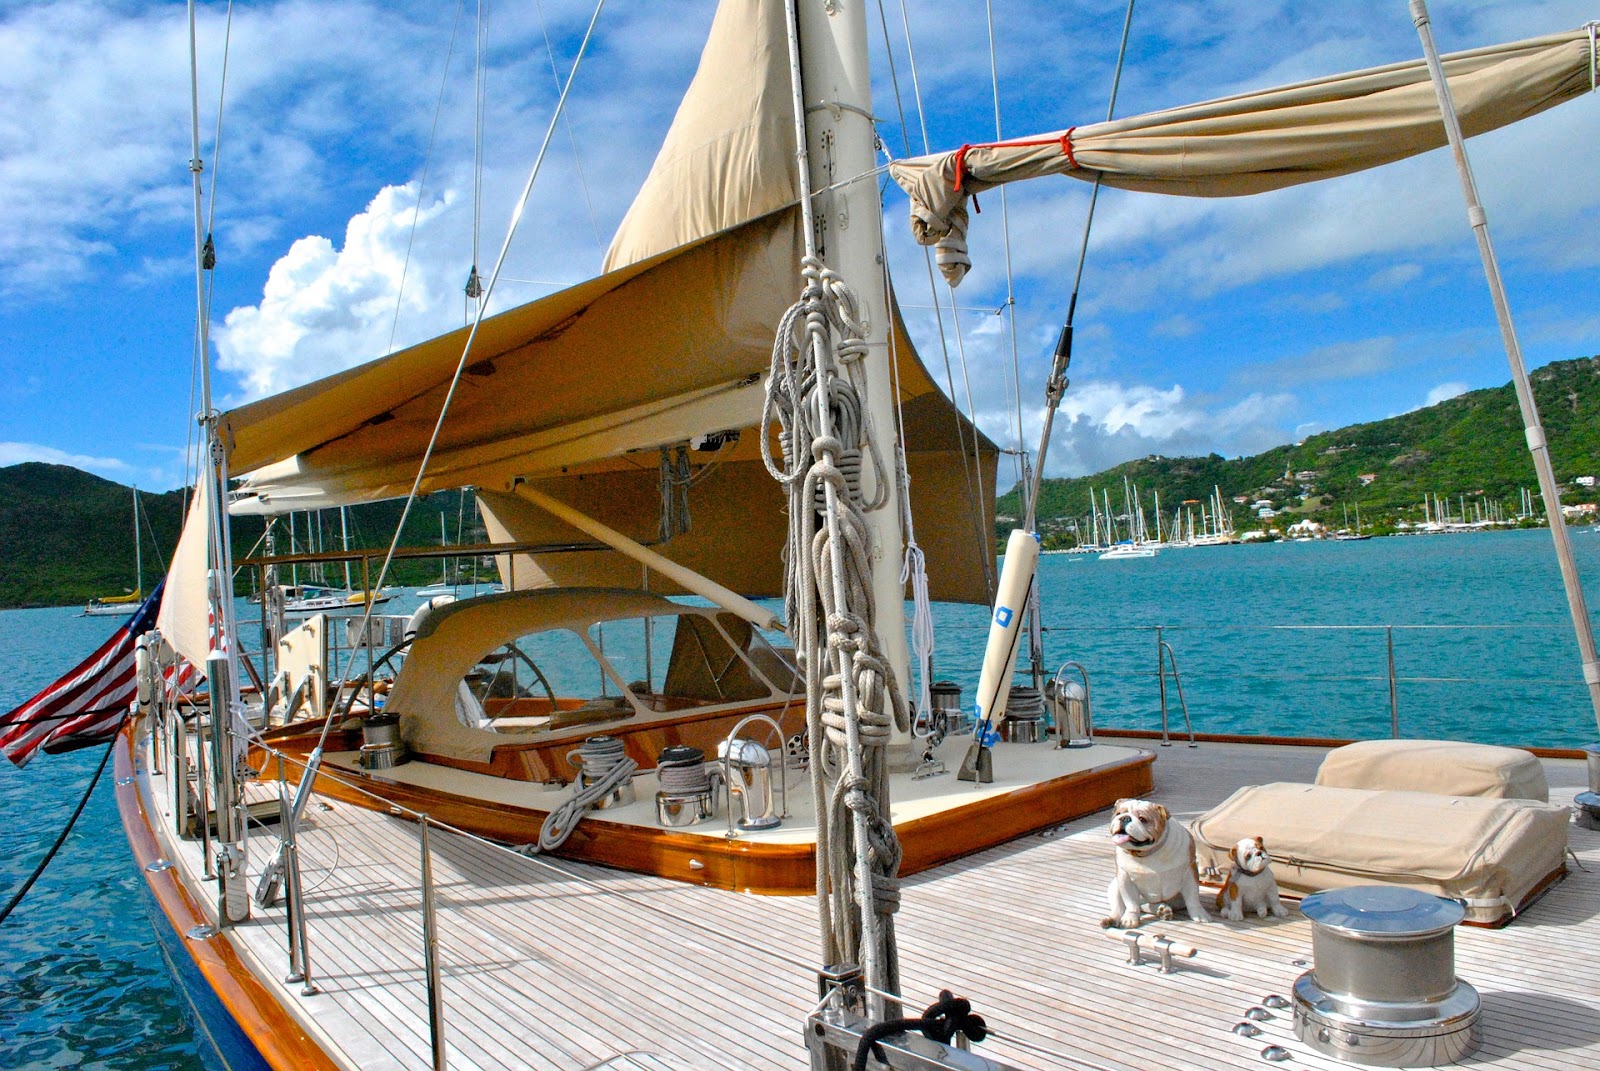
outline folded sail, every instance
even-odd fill
[[[165,590],[156,624],[166,642],[192,667],[204,667],[213,645],[211,632],[213,620],[208,591],[208,563],[207,548],[212,512],[211,506],[210,481],[202,479],[197,485],[190,500],[190,508],[164,583]]]
[[[690,527],[662,549],[667,556],[747,596],[783,593],[784,499],[759,460],[758,425],[777,322],[799,293],[802,250],[783,1],[722,3],[695,78],[641,192],[616,233],[602,276],[484,320],[420,489],[424,493],[471,484],[491,506],[491,531],[521,542],[583,544],[589,539],[515,497],[515,487],[526,481],[640,542],[657,542],[662,498],[660,448],[688,444],[694,470],[715,466],[686,489]],[[403,496],[412,484],[466,340],[464,329],[222,415],[231,471],[245,476],[235,512],[277,513]],[[923,539],[935,598],[985,602],[983,550],[973,534],[992,530],[994,448],[945,398],[923,367],[893,308],[870,310],[890,325],[913,501],[962,523],[930,525]],[[638,584],[639,566],[603,550],[518,557],[515,584]],[[890,464],[894,428],[875,431]],[[975,442],[984,456],[981,480],[970,455]]]
[[[965,248],[969,197],[1009,181],[1060,174],[1136,191],[1211,197],[1248,195],[1354,172],[1413,156],[1446,143],[1438,106],[1426,66],[1420,59],[1131,117],[892,163],[891,174],[911,198],[912,229],[919,244],[941,246],[941,269],[952,286],[958,284],[970,265]],[[1471,136],[1521,120],[1591,90],[1597,60],[1587,30],[1575,31],[1450,55],[1443,59],[1465,135]]]
[[[778,0],[720,4],[698,67],[642,188],[620,224],[604,258],[603,271],[609,271],[679,247],[798,202],[799,186],[793,139],[793,111],[784,4]]]

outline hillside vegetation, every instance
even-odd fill
[[[1204,502],[1218,486],[1238,528],[1279,527],[1308,515],[1337,525],[1358,506],[1369,529],[1383,530],[1402,520],[1421,520],[1424,494],[1444,497],[1453,511],[1497,508],[1508,518],[1517,514],[1520,487],[1538,494],[1515,394],[1509,385],[1470,393],[1400,416],[1330,431],[1250,457],[1143,458],[1085,478],[1044,480],[1038,513],[1042,533],[1060,543],[1072,520],[1088,515],[1090,488],[1110,490],[1114,511],[1121,513],[1123,477],[1136,485],[1148,510],[1157,492],[1167,516],[1185,501]],[[75,604],[135,587],[135,563],[130,488],[67,466],[27,463],[0,469],[0,608]],[[1564,503],[1594,502],[1597,488],[1575,483],[1579,476],[1600,476],[1600,356],[1549,364],[1531,373]],[[146,587],[153,585],[177,540],[181,522],[182,493],[141,494]],[[443,492],[415,506],[401,545],[436,545],[440,511],[455,534],[460,501],[456,492]],[[399,516],[400,501],[351,507],[352,547],[383,547]],[[237,518],[233,528],[236,558],[250,555],[262,533],[261,518]],[[437,562],[398,562],[391,583],[423,584],[438,578]],[[1022,512],[1015,487],[996,504],[1002,534]],[[1270,502],[1278,517],[1262,522],[1250,505],[1230,501],[1239,495]],[[321,519],[325,546],[338,545],[338,511],[327,510]],[[469,499],[467,542],[484,538]],[[329,581],[342,581],[342,571],[329,566]],[[280,534],[279,554],[288,550]]]
[[[26,463],[0,469],[0,608],[81,604],[92,597],[122,594],[137,585],[131,488],[68,466]],[[145,590],[154,587],[171,555],[181,528],[183,492],[154,494],[140,492]],[[439,538],[439,512],[445,512],[452,537],[456,531],[459,501],[457,492],[444,492],[417,503],[409,519],[401,546],[437,545]],[[391,501],[350,508],[351,547],[385,547],[403,503]],[[261,517],[235,518],[232,536],[236,560],[255,553],[264,528]],[[396,562],[390,584],[430,583],[440,577],[437,561]],[[340,521],[336,509],[322,515],[323,546],[339,546]],[[466,508],[468,542],[485,538],[469,495]],[[327,566],[327,581],[342,585],[342,567]],[[286,530],[280,522],[277,553],[288,553]],[[298,533],[304,550],[306,520],[297,514]],[[240,576],[239,590],[248,590],[254,578]]]
[[[1090,488],[1111,490],[1113,510],[1121,513],[1123,477],[1137,485],[1147,510],[1158,492],[1165,514],[1186,500],[1204,502],[1218,486],[1238,528],[1262,526],[1249,506],[1231,502],[1237,495],[1273,502],[1278,526],[1308,515],[1338,525],[1358,504],[1364,521],[1382,528],[1403,520],[1422,520],[1425,494],[1441,496],[1459,514],[1464,495],[1468,512],[1497,503],[1507,518],[1516,515],[1522,488],[1539,493],[1514,389],[1510,385],[1480,390],[1398,416],[1323,433],[1249,457],[1226,459],[1216,454],[1198,458],[1145,457],[1088,477],[1045,480],[1038,509],[1041,532],[1060,531],[1069,519],[1088,515]],[[1573,484],[1579,476],[1600,476],[1600,356],[1553,363],[1530,373],[1564,503],[1593,502],[1596,488]],[[1019,493],[1015,487],[996,504],[1003,519],[1021,514]]]

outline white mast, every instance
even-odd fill
[[[873,124],[865,5],[827,0],[796,0],[811,184],[818,255],[859,294],[868,355],[863,362],[867,379],[866,407],[871,433],[880,445],[889,476],[885,506],[866,515],[871,540],[872,584],[880,643],[904,695],[911,695],[904,609],[905,590],[899,574],[902,549],[901,492],[896,475],[897,410],[888,347],[889,308],[885,285],[881,208],[876,178],[876,135]],[[869,502],[875,498],[873,466],[864,463],[862,492]]]
[[[1486,213],[1481,205],[1447,79],[1435,45],[1425,0],[1411,0],[1410,7],[1437,95],[1448,142],[1451,147],[1502,336],[1525,429],[1526,440],[1535,465],[1579,647],[1583,677],[1589,691],[1596,720],[1600,725],[1600,655],[1597,651],[1592,624],[1561,509],[1560,495],[1549,457],[1546,438],[1525,367],[1488,228]]]
[[[145,595],[142,579],[142,553],[140,527],[140,516],[137,486],[135,484],[132,489],[134,534],[135,538],[136,565],[136,591],[141,598]]]

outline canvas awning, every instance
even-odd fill
[[[911,198],[912,231],[919,244],[939,246],[941,272],[954,287],[971,267],[966,248],[968,198],[1004,183],[1047,175],[1066,175],[1129,190],[1206,197],[1247,195],[1355,172],[1408,157],[1446,144],[1438,105],[1425,63],[1420,59],[1162,111],[891,163],[892,176]],[[1449,55],[1443,60],[1464,133],[1469,137],[1523,119],[1591,90],[1597,59],[1587,29]]]
[[[524,480],[642,543],[657,540],[659,449],[709,432],[738,431],[739,444],[693,453],[692,462],[717,466],[689,489],[691,528],[660,551],[746,596],[781,595],[784,495],[759,462],[757,433],[776,324],[800,291],[801,238],[792,147],[792,112],[782,0],[721,4],[700,67],[643,188],[617,232],[602,276],[483,321],[421,486],[422,493],[468,485],[480,488],[494,530],[524,542],[585,542],[583,537],[513,495]],[[308,385],[228,412],[222,420],[232,471],[245,477],[235,512],[276,513],[397,497],[409,492],[465,343],[465,328]],[[992,527],[995,449],[945,398],[921,364],[895,309],[867,299],[867,314],[889,319],[913,497],[959,517],[959,522],[923,528],[934,597],[983,602]],[[638,584],[639,565],[608,552],[539,555],[518,563],[517,584]],[[893,429],[875,429],[886,465],[893,465]],[[975,441],[983,458],[980,482],[970,454]]]

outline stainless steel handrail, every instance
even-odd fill
[[[1189,736],[1189,748],[1197,747],[1196,735],[1191,721],[1173,648],[1163,637],[1163,625],[1156,627],[1157,659],[1157,673],[1159,684],[1162,734],[1161,747],[1170,746],[1169,721],[1167,689],[1167,668],[1170,664],[1172,678],[1175,685],[1185,726]]]
[[[421,865],[421,884],[423,919],[423,943],[433,1071],[445,1071],[447,1060],[445,1045],[445,1024],[442,983],[438,960],[438,932],[429,833],[431,821],[425,813],[419,816]]]

